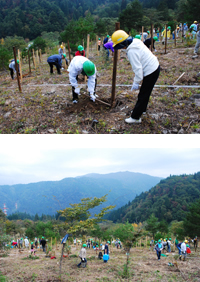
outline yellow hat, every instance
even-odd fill
[[[63,45],[61,45],[60,48],[63,49]]]
[[[113,47],[127,39],[129,36],[125,31],[122,30],[118,30],[113,33],[111,39],[112,37]]]
[[[198,21],[194,21],[195,25],[197,22]]]

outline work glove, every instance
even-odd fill
[[[76,87],[78,88],[74,88],[76,89],[74,90],[76,94],[80,95],[80,88]]]
[[[90,94],[90,101],[91,99],[94,103],[96,98],[95,95],[91,94]]]
[[[131,90],[131,91],[134,90],[138,90],[139,88],[139,84],[134,82],[133,83]]]

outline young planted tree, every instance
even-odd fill
[[[159,229],[159,225],[158,218],[157,219],[153,213],[148,220],[145,222],[147,223],[146,226],[146,230],[150,232],[153,237],[153,239],[156,233]]]
[[[106,199],[107,195],[104,196],[99,198],[95,197],[93,199],[91,198],[85,198],[81,199],[81,203],[75,204],[70,204],[71,207],[69,207],[59,211],[59,212],[63,218],[64,217],[66,221],[65,221],[68,234],[72,234],[73,236],[78,235],[83,235],[87,234],[89,230],[91,230],[95,229],[97,223],[101,222],[104,215],[110,210],[114,208],[116,206],[110,206],[103,208],[102,209],[99,214],[95,214],[93,217],[91,214],[91,210],[106,201]],[[60,267],[60,277],[61,275],[61,265]]]
[[[130,250],[136,242],[138,238],[142,235],[142,227],[135,229],[132,224],[128,223],[128,221],[127,220],[126,224],[122,224],[114,231],[114,235],[115,237],[120,239],[123,244],[124,248],[126,252],[127,258],[125,266],[124,264],[124,269],[123,276],[127,278],[129,277],[129,271],[128,267],[129,261],[129,256]]]

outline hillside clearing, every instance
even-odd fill
[[[72,99],[71,86],[64,86],[69,83],[68,73],[65,69],[61,75],[57,75],[56,70],[50,77],[49,70],[49,66],[46,61],[48,55],[43,55],[42,62],[39,67],[30,74],[23,78],[22,87],[22,93],[18,92],[17,81],[12,81],[8,73],[2,72],[0,79],[0,133],[43,134],[54,133],[63,134],[71,133],[96,134],[112,133],[129,134],[144,134],[148,133],[155,134],[177,134],[175,133],[193,134],[200,133],[200,88],[175,88],[155,87],[152,93],[147,111],[147,115],[142,117],[142,124],[136,125],[131,125],[125,124],[124,119],[129,116],[136,102],[138,91],[130,91],[130,87],[125,86],[133,83],[133,72],[124,52],[122,50],[120,59],[118,62],[117,79],[116,83],[124,86],[116,86],[116,100],[113,108],[97,101],[94,104],[86,95],[81,95],[78,104],[73,104]],[[192,59],[194,48],[183,47],[183,43],[179,43],[178,47],[174,48],[171,43],[166,55],[164,52],[164,46],[158,41],[155,46],[158,51],[156,54],[160,63],[161,69],[161,73],[156,85],[171,85],[185,72],[182,78],[178,81],[178,85],[186,85],[199,86],[200,77],[196,77],[199,70],[199,57]],[[107,62],[104,61],[103,51],[97,57],[97,52],[93,49],[88,57],[95,63],[98,72],[97,81],[97,91],[98,98],[105,102],[110,104],[111,100],[112,70],[113,68],[112,58]],[[83,84],[81,92],[87,94],[85,82],[81,74],[79,77],[79,83]],[[24,64],[22,68],[24,74],[28,74],[28,64]]]
[[[167,257],[162,257],[160,262],[157,259],[156,252],[146,249],[136,248],[132,248],[130,254],[130,261],[129,265],[130,279],[123,278],[123,268],[126,261],[126,255],[124,251],[116,248],[112,249],[108,263],[105,263],[101,260],[99,260],[95,250],[91,249],[87,249],[87,255],[88,263],[86,268],[77,268],[77,264],[81,260],[77,257],[72,256],[74,255],[78,255],[81,247],[72,247],[72,254],[68,257],[63,258],[62,267],[62,280],[59,280],[59,265],[61,250],[59,246],[55,252],[56,259],[50,259],[41,251],[36,252],[40,259],[30,260],[28,259],[22,260],[30,254],[30,250],[25,250],[20,253],[18,249],[12,249],[9,256],[7,257],[0,258],[1,270],[3,275],[6,276],[9,282],[28,281],[46,282],[65,281],[82,281],[86,282],[101,281],[111,281],[115,282],[120,281],[174,281],[200,281],[200,268],[199,249],[195,254],[192,248],[192,254],[188,256],[186,262],[177,260],[177,266],[168,266],[168,262],[176,262],[174,257],[178,258],[178,252],[173,253],[169,253]]]

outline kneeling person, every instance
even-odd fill
[[[72,60],[70,64],[68,69],[69,75],[69,79],[72,86],[73,103],[77,103],[78,101],[78,95],[80,95],[80,89],[78,86],[77,76],[81,74],[86,75],[88,78],[88,89],[90,98],[94,103],[96,98],[95,91],[97,82],[96,75],[96,68],[93,62],[92,62],[88,59],[86,57],[80,56],[75,56]]]
[[[79,268],[82,262],[87,263],[86,256],[86,249],[87,245],[85,244],[83,244],[80,252],[79,257],[81,258],[81,262],[77,265]]]
[[[66,54],[57,55],[57,54],[55,55],[51,55],[53,56],[48,57],[47,61],[50,67],[50,72],[52,75],[53,71],[53,65],[55,65],[57,69],[57,73],[60,74],[61,74],[60,70],[62,66],[62,59],[66,58]]]

